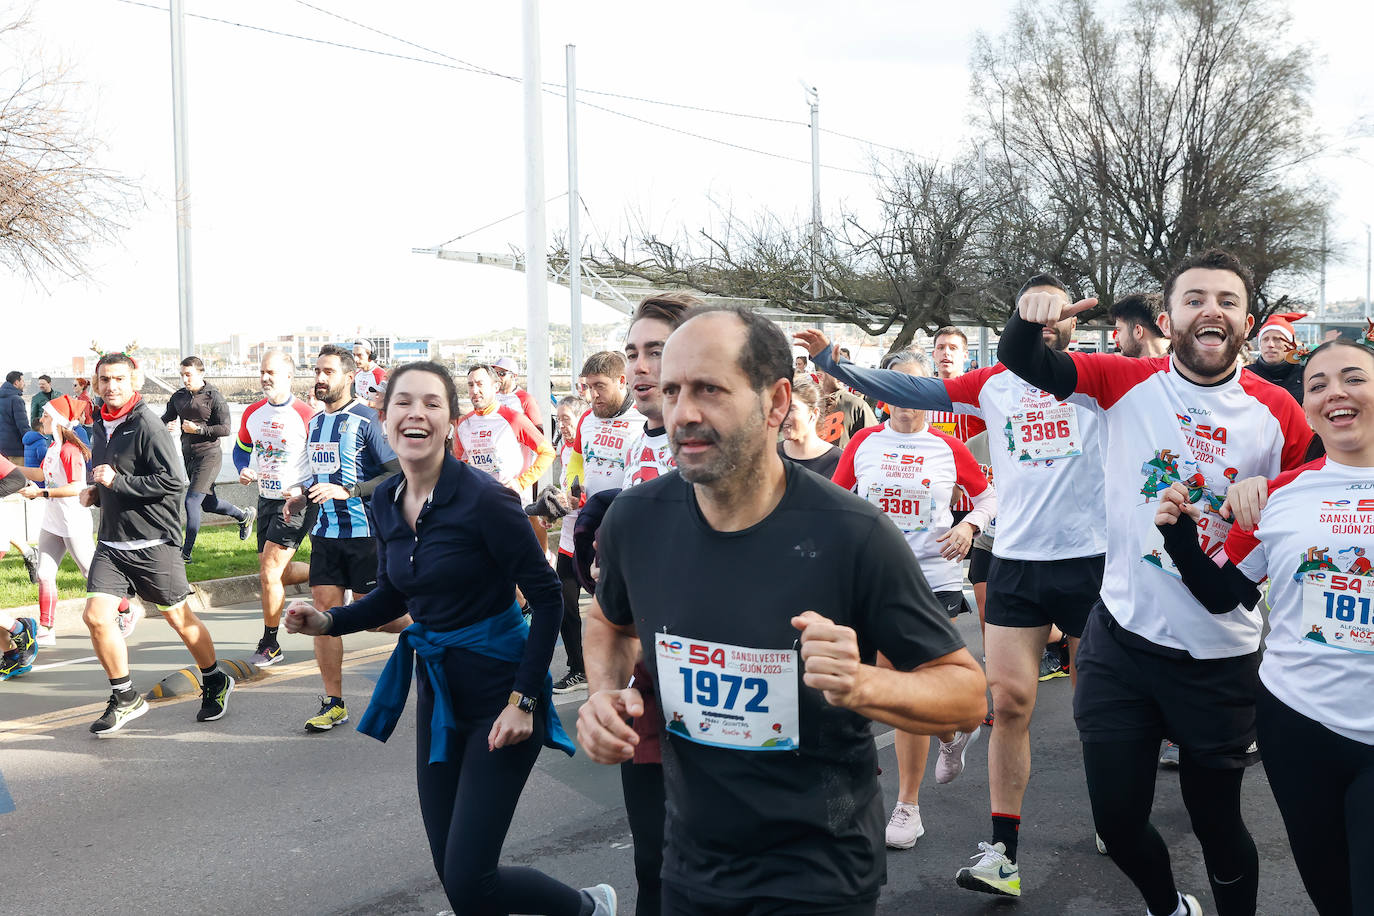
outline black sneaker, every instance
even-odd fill
[[[238,522],[239,536],[240,540],[247,540],[252,532],[253,524],[257,516],[257,511],[255,507],[247,506],[239,508],[244,514],[244,518]]]
[[[38,575],[39,553],[37,549],[33,547],[28,547],[21,553],[21,557],[24,564],[31,583],[38,584]]]
[[[556,694],[564,694],[587,689],[587,683],[585,674],[569,671],[563,678],[554,683],[552,690]]]
[[[116,693],[112,692],[104,714],[90,726],[90,731],[100,738],[109,737],[122,728],[129,722],[145,714],[150,708],[141,695],[135,695],[133,702],[121,704]]]
[[[235,686],[235,679],[222,672],[218,672],[206,678],[202,692],[202,705],[196,716],[198,722],[214,721],[223,717],[227,709],[227,701]]]

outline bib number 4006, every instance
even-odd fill
[[[769,711],[764,702],[768,693],[767,681],[762,678],[747,678],[730,674],[719,674],[705,669],[694,669],[683,666],[678,669],[683,678],[683,697],[685,702],[705,707],[733,710],[742,691],[752,691],[752,696],[747,700],[743,709],[747,712],[765,713]],[[725,694],[722,698],[722,687]]]

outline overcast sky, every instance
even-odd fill
[[[456,264],[414,254],[519,210],[523,203],[521,90],[518,82],[188,18],[186,24],[197,340],[224,340],[231,331],[264,336],[319,324],[347,334],[368,325],[405,334],[448,336],[524,323],[524,277],[509,271]],[[565,44],[577,44],[578,87],[806,122],[802,78],[820,88],[822,126],[929,156],[948,156],[968,133],[968,61],[974,32],[1004,30],[1012,2],[965,0],[961,3],[705,0],[689,5],[605,1],[542,3],[543,78],[563,82]],[[176,343],[177,286],[167,14],[119,0],[70,0],[37,5],[29,47],[70,64],[85,85],[73,106],[107,142],[104,164],[137,180],[148,199],[118,243],[92,252],[90,279],[46,278],[42,286],[0,277],[6,315],[21,308],[28,334],[0,338],[2,367],[62,364],[96,338],[106,347]],[[620,238],[633,219],[667,235],[701,226],[721,206],[751,213],[762,206],[803,218],[810,206],[809,132],[804,125],[764,123],[587,94],[583,100],[681,130],[799,160],[787,161],[676,133],[584,106],[579,115],[583,231],[594,237]],[[186,11],[338,43],[521,74],[520,3],[318,2],[320,6],[430,49],[426,52],[287,0],[187,1]],[[1326,157],[1320,169],[1339,193],[1332,240],[1349,248],[1349,260],[1328,273],[1329,301],[1364,296],[1364,220],[1374,221],[1374,139],[1344,141],[1353,121],[1374,115],[1374,100],[1363,73],[1374,16],[1369,4],[1305,0],[1295,10],[1295,36],[1319,50],[1314,106],[1322,129],[1347,153]],[[826,134],[821,189],[827,213],[872,197],[864,171],[873,148]],[[546,93],[544,115],[548,197],[567,189],[564,100]],[[501,252],[524,245],[518,217],[450,243],[453,248]],[[550,204],[550,235],[567,228],[566,199]],[[567,321],[567,292],[550,289],[553,320]],[[608,312],[589,306],[586,321],[610,320]]]

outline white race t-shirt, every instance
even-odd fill
[[[1345,466],[1323,458],[1280,476],[1270,484],[1268,500],[1254,533],[1233,528],[1225,543],[1225,556],[1255,583],[1269,578],[1270,630],[1259,674],[1266,687],[1287,706],[1352,740],[1374,745],[1374,638],[1374,474],[1370,468]]]
[[[89,539],[93,531],[92,512],[79,504],[79,495],[48,499],[41,526],[44,530],[63,537],[82,537]],[[58,439],[46,452],[41,467],[44,474],[45,486],[50,489],[71,484],[86,485],[86,464],[81,452],[76,446]]]

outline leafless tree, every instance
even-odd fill
[[[127,179],[97,164],[101,143],[67,106],[79,85],[64,66],[43,65],[21,49],[30,20],[22,14],[0,22],[0,51],[10,63],[0,65],[0,266],[33,279],[51,271],[73,276],[85,272],[84,258],[92,242],[112,238],[123,226],[122,220],[142,201],[135,186]]]

